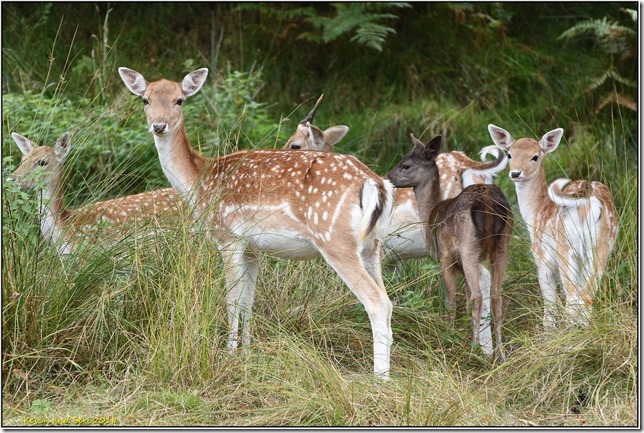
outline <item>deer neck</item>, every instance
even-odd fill
[[[39,190],[39,213],[41,232],[45,238],[54,243],[58,241],[62,234],[62,227],[66,214],[63,204],[63,195],[64,193],[62,181],[62,172],[56,174],[53,180],[50,184],[48,188]]]
[[[430,170],[430,181],[423,182],[413,188],[416,199],[423,234],[430,256],[436,259],[437,255],[437,244],[431,240],[432,237],[428,223],[436,206],[440,201],[440,183],[437,166],[433,166]]]
[[[430,169],[431,173],[430,173],[434,180],[422,183],[413,188],[417,203],[420,219],[423,223],[428,221],[432,212],[440,200],[440,182],[438,174],[438,169],[435,167]]]
[[[191,146],[183,125],[175,134],[153,135],[162,168],[165,175],[175,190],[185,199],[194,204],[196,191],[197,182],[202,174],[205,163],[205,158],[193,150]]]
[[[534,227],[539,214],[540,210],[547,206],[550,201],[547,193],[548,187],[543,166],[531,178],[515,184],[519,207],[522,217],[529,227]]]

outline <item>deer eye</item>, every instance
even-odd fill
[[[43,160],[39,160],[33,165],[37,166],[35,165],[43,167],[47,165],[47,161]]]
[[[410,165],[408,164],[402,164],[401,167],[402,170],[408,170],[410,167]]]
[[[534,155],[531,160],[531,161],[535,162],[538,161],[539,157],[538,155]]]
[[[507,158],[510,159],[511,159],[511,154],[509,153],[507,153]]]
[[[142,98],[142,101],[144,106],[149,105],[149,100],[146,98]]]
[[[181,106],[183,105],[181,104],[183,104],[185,100],[183,99],[179,99],[176,101],[176,105]]]

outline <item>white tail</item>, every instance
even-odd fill
[[[238,345],[239,321],[243,322],[241,341],[244,346],[250,344],[250,324],[258,267],[256,252],[263,251],[276,257],[294,259],[311,259],[321,255],[338,274],[365,307],[370,319],[374,342],[374,372],[385,379],[389,374],[392,337],[391,324],[392,305],[385,290],[380,271],[381,243],[389,221],[393,200],[393,186],[379,177],[354,157],[320,152],[286,152],[279,150],[260,150],[239,152],[216,159],[206,158],[193,150],[186,136],[181,105],[186,97],[196,93],[206,80],[207,68],[187,74],[182,83],[163,80],[148,83],[139,72],[119,67],[119,72],[128,89],[143,99],[147,121],[155,143],[163,170],[175,189],[189,202],[205,226],[207,235],[216,242],[222,253],[226,274],[228,312],[230,324],[229,349],[234,350]]]
[[[23,154],[21,162],[13,175],[13,179],[25,188],[38,188],[41,195],[40,223],[42,236],[58,249],[62,255],[68,255],[78,243],[89,238],[96,242],[108,243],[114,240],[125,225],[131,225],[154,218],[158,219],[178,214],[182,203],[172,188],[154,191],[93,203],[74,209],[66,209],[63,202],[64,188],[62,180],[64,162],[71,148],[70,133],[63,134],[53,147],[47,146],[39,146],[20,134],[12,133],[12,137]],[[109,230],[101,230],[97,239],[96,227],[100,224],[107,224]],[[42,175],[44,188],[40,189],[34,179]]]
[[[544,327],[552,327],[555,323],[555,310],[558,298],[556,293],[557,277],[561,281],[565,292],[567,317],[569,321],[586,324],[589,320],[594,296],[604,271],[609,256],[614,246],[618,230],[618,220],[611,193],[605,185],[594,181],[571,181],[559,178],[548,190],[542,158],[556,149],[563,135],[563,129],[558,128],[543,135],[540,141],[528,138],[514,140],[508,132],[490,123],[488,129],[495,144],[508,152],[510,160],[510,177],[515,183],[520,210],[523,218],[527,224],[532,244],[532,253],[538,269],[538,277],[544,300]]]

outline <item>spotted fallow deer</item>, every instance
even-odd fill
[[[542,159],[557,148],[563,135],[563,128],[558,128],[544,134],[539,141],[529,138],[515,139],[505,130],[490,123],[488,129],[494,143],[508,152],[511,179],[515,185],[520,212],[527,226],[531,241],[532,254],[537,266],[538,279],[544,300],[544,315],[543,322],[546,329],[553,327],[556,322],[555,316],[558,299],[556,288],[558,279],[562,282],[566,303],[566,318],[570,323],[588,324],[592,308],[593,298],[616,240],[618,229],[618,219],[611,193],[604,184],[594,181],[570,181],[566,179],[559,179],[548,188]]]
[[[482,314],[489,315],[489,311],[483,311],[485,297],[491,299],[492,319],[495,341],[493,352],[498,362],[503,362],[505,358],[501,335],[502,315],[502,288],[503,276],[508,262],[509,244],[512,232],[512,211],[503,193],[497,185],[481,184],[470,185],[454,198],[440,200],[440,177],[435,159],[439,153],[442,141],[441,136],[435,137],[425,145],[411,134],[414,147],[386,176],[396,187],[412,187],[417,201],[421,220],[427,223],[423,227],[426,243],[432,257],[439,263],[441,274],[446,286],[446,303],[450,311],[450,321],[453,325],[455,310],[456,276],[459,269],[465,275],[467,291],[472,310],[472,332],[474,345],[482,342],[479,337]],[[485,260],[490,260],[492,271],[491,293],[488,286],[480,281],[481,269]],[[483,346],[485,353],[492,353]]]
[[[442,200],[455,197],[468,185],[483,183],[492,184],[496,176],[505,169],[508,161],[504,152],[494,145],[482,149],[480,153],[482,160],[491,153],[496,154],[496,160],[489,162],[481,162],[470,159],[466,154],[460,151],[454,151],[439,154],[436,159],[440,177],[440,192]],[[392,218],[385,241],[385,249],[391,252],[390,258],[397,262],[402,259],[421,258],[426,257],[430,254],[425,246],[417,204],[412,188],[396,188]],[[342,125],[332,126],[323,131],[313,124],[314,117],[324,95],[321,95],[308,115],[299,123],[295,132],[287,141],[282,149],[299,150],[313,150],[333,152],[334,146],[348,133],[349,127]]]
[[[186,98],[198,92],[206,80],[208,70],[204,68],[187,74],[181,83],[163,79],[148,83],[140,73],[121,66],[119,73],[128,89],[142,99],[149,129],[152,134],[163,170],[173,187],[194,210],[195,216],[221,251],[226,274],[228,317],[230,323],[229,348],[233,352],[238,346],[239,321],[242,321],[241,343],[246,347],[250,342],[250,324],[258,267],[257,252],[262,251],[279,258],[308,260],[321,255],[338,274],[364,306],[371,323],[373,339],[374,373],[385,379],[389,376],[392,335],[391,324],[392,304],[388,297],[381,275],[381,241],[389,222],[393,199],[393,187],[352,156],[308,151],[298,152],[285,152],[281,150],[260,150],[242,151],[218,158],[207,158],[193,150],[185,132],[182,105]]]
[[[177,194],[170,188],[117,198],[85,205],[79,208],[69,209],[64,206],[63,164],[71,148],[70,134],[65,132],[53,146],[39,146],[27,138],[17,133],[12,133],[12,137],[23,154],[21,162],[13,174],[12,180],[18,183],[23,188],[37,189],[39,193],[39,209],[41,232],[44,238],[55,247],[62,257],[69,255],[74,248],[84,240],[100,241],[104,243],[111,243],[106,237],[114,241],[126,224],[130,227],[138,224],[147,229],[151,228],[163,218],[177,216],[183,204]],[[100,240],[97,235],[98,226],[106,226],[100,232]]]

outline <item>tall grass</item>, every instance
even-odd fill
[[[490,142],[485,125],[497,123],[517,136],[539,136],[559,125],[567,129],[563,144],[545,162],[548,181],[562,176],[602,180],[612,190],[619,214],[620,233],[594,306],[589,328],[560,327],[546,334],[541,328],[542,302],[525,226],[520,220],[513,185],[505,174],[497,181],[514,207],[517,221],[504,286],[504,338],[509,354],[506,364],[496,365],[469,342],[470,326],[463,292],[458,293],[458,319],[455,329],[449,329],[438,268],[428,260],[405,261],[402,272],[384,274],[389,295],[394,302],[391,382],[383,383],[372,377],[372,336],[366,311],[324,261],[290,262],[261,257],[250,348],[228,355],[224,274],[217,249],[182,216],[149,235],[150,226],[134,227],[109,247],[91,242],[63,261],[40,236],[34,196],[2,183],[2,379],[4,425],[27,425],[26,416],[45,422],[66,417],[100,425],[99,415],[119,425],[452,426],[523,426],[636,425],[638,373],[637,174],[630,117],[584,116],[592,101],[577,97],[578,113],[560,99],[571,98],[581,81],[580,71],[555,79],[554,65],[572,69],[571,62],[543,49],[542,44],[523,45],[510,38],[500,49],[494,33],[460,43],[452,37],[462,29],[448,21],[423,42],[434,57],[419,63],[407,33],[397,43],[399,58],[374,79],[347,79],[346,68],[319,74],[305,68],[314,55],[330,55],[329,46],[305,55],[298,67],[310,73],[285,80],[288,70],[266,61],[249,67],[251,33],[223,28],[226,35],[217,63],[232,65],[212,72],[215,85],[186,102],[186,125],[193,146],[211,157],[249,147],[278,147],[300,118],[293,101],[322,89],[327,96],[315,120],[321,127],[345,123],[352,128],[337,150],[356,155],[383,175],[410,146],[408,132],[445,135],[449,150],[464,150],[472,156]],[[162,53],[163,33],[153,43],[141,35],[168,21],[168,9],[157,8],[145,28],[125,28],[122,5],[116,5],[108,17],[105,9],[93,13],[96,34],[109,36],[92,40],[98,55],[90,55],[52,7],[21,15],[28,7],[7,8],[14,19],[2,34],[19,34],[23,26],[32,30],[23,42],[7,47],[2,56],[13,65],[3,81],[3,178],[8,176],[19,155],[8,133],[16,130],[44,145],[71,128],[74,149],[66,165],[67,201],[71,206],[166,186],[139,102],[127,97],[112,68],[122,64],[177,80],[192,67],[211,62],[197,50],[198,31],[189,31],[175,54]],[[344,43],[339,41],[337,62],[352,59],[351,66],[362,72],[379,64],[376,57],[360,58]],[[38,53],[72,53],[62,65],[25,56],[32,45]],[[191,5],[176,9],[176,31],[203,7]],[[101,81],[84,78],[92,59],[100,60]],[[131,46],[145,39],[149,60]],[[402,19],[427,31],[409,10]],[[132,5],[129,17],[145,16],[145,7]],[[438,7],[427,14],[444,18],[450,9]],[[69,81],[53,81],[65,69]],[[237,64],[230,52],[247,54]],[[414,67],[396,74],[405,61]],[[229,15],[240,22],[243,15],[236,10]],[[281,51],[299,43],[288,39]],[[36,44],[36,38],[57,43]],[[480,51],[466,51],[477,43]]]

